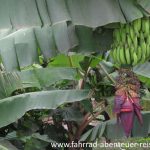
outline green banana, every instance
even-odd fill
[[[142,19],[142,28],[143,34],[145,31],[145,25],[146,19]]]
[[[132,44],[130,48],[129,47],[130,51],[130,53],[131,63],[133,60],[134,48],[134,46]]]
[[[126,29],[126,33],[129,34],[130,32],[130,25],[128,24],[126,24],[126,28],[124,29]]]
[[[142,50],[140,46],[137,48],[137,54],[138,60],[139,62],[142,58]]]
[[[134,35],[134,30],[131,25],[130,30],[130,36],[132,40],[133,41],[134,41],[135,33]]]
[[[134,66],[138,64],[139,63],[143,63],[147,60],[150,59],[150,19],[148,18],[141,18],[136,20],[131,23],[125,24],[120,24],[120,26],[119,28],[114,30],[113,37],[114,37],[114,41],[111,48],[113,49],[112,54],[112,56],[115,62],[119,64],[126,64]]]
[[[117,49],[116,47],[113,51],[113,55],[115,63],[116,62],[118,62]]]
[[[140,44],[143,42],[144,39],[144,33],[143,32],[140,32],[140,34],[139,34],[139,39],[141,43]],[[142,41],[142,42],[141,41]]]
[[[123,44],[126,42],[126,33],[125,28],[121,28],[120,30],[121,40]]]
[[[143,54],[146,54],[146,44],[144,40],[143,41],[141,44],[141,48],[143,52]]]
[[[149,46],[150,44],[150,36],[147,36],[147,37],[146,41]]]
[[[133,61],[132,65],[134,66],[137,65],[138,61],[138,58],[136,53],[134,51],[133,56]]]
[[[130,49],[127,47],[125,47],[125,57],[128,65],[132,64],[131,63],[131,62]]]
[[[140,18],[134,21],[133,22],[133,26],[135,33],[137,33],[138,34],[141,29],[141,21],[142,23],[141,18]]]
[[[119,29],[115,29],[114,32],[114,34],[113,35],[117,42],[119,43],[121,39],[120,36],[120,34]]]
[[[142,56],[141,63],[144,63],[146,59],[146,44],[144,40],[141,44]]]
[[[111,55],[114,61],[118,60],[116,58],[116,48],[114,48],[112,52],[111,50]]]
[[[146,55],[144,54],[143,53],[142,58],[140,62],[140,64],[143,64],[144,63],[146,59]]]
[[[147,37],[149,34],[149,20],[145,18],[145,19],[142,20],[142,31],[144,32],[144,36]]]
[[[136,50],[138,46],[138,40],[137,36],[134,36],[133,44],[135,48]]]
[[[127,41],[129,48],[132,43],[131,37],[128,35],[127,36]]]
[[[146,56],[148,60],[150,57],[150,45],[147,44],[146,47]]]
[[[124,49],[125,48],[121,47],[119,52],[119,56],[121,63],[122,64],[126,64],[127,63],[125,58]]]

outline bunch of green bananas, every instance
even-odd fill
[[[113,41],[111,55],[115,63],[116,63],[121,66],[124,65],[134,66],[138,64],[141,64],[150,59],[150,19],[148,18],[141,18],[127,24],[120,24],[120,28],[115,29],[113,33],[114,43]]]

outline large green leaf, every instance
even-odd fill
[[[0,72],[0,86],[1,84],[0,89],[0,99],[8,97],[16,90],[18,89],[22,89],[22,87],[23,87],[19,76],[17,75],[19,74],[14,73],[10,73]]]
[[[96,140],[96,139],[101,137],[105,135],[104,134],[106,127],[106,122],[102,122],[100,123],[91,129],[89,130],[81,136],[80,141],[92,141],[92,142]]]
[[[39,28],[41,27],[37,28],[39,27],[35,28],[35,33],[38,44],[43,55],[46,60],[48,60],[50,58],[55,56],[57,52],[56,44],[55,43],[52,29],[51,27],[47,27]]]
[[[11,21],[12,26],[16,29],[24,28],[28,27],[37,26],[41,26],[41,21],[39,16],[38,13],[36,6],[36,4],[34,0],[10,0],[12,1],[6,0],[7,1],[3,3],[6,3],[9,7],[9,14]]]
[[[69,103],[83,100],[89,97],[89,91],[87,90],[56,90],[52,91],[45,91],[29,93],[19,95],[7,98],[0,100],[0,127],[6,126],[7,125],[15,121],[24,115],[24,113],[30,110],[35,109],[54,109],[61,105],[65,103]]]
[[[5,98],[11,96],[13,92],[19,89],[20,90],[22,90],[24,88],[32,87],[36,87],[40,89],[51,86],[51,85],[56,83],[57,81],[66,80],[76,80],[77,72],[76,68],[63,68],[57,67],[59,68],[44,68],[38,69],[26,70],[21,72],[15,73],[17,72],[0,72],[0,99]]]
[[[4,140],[0,142],[1,145],[0,146],[0,150],[17,150],[19,149],[17,148],[8,141],[6,140]],[[6,147],[3,149],[1,146]]]
[[[52,60],[48,65],[48,66],[53,67],[70,67],[69,57],[63,54],[60,54],[58,55],[52,59]]]
[[[67,23],[65,22],[60,22],[62,23],[55,24],[53,27],[54,36],[58,50],[62,53],[64,53],[68,52],[68,51],[71,47],[68,34],[67,27]]]
[[[82,53],[89,53],[93,52],[98,51],[97,43],[95,41],[93,37],[94,35],[92,29],[92,28],[81,26],[76,26],[76,30],[77,36],[79,40],[79,46],[76,48],[75,49],[77,52]]]
[[[111,29],[105,29],[107,30],[103,29],[102,32],[99,33],[98,31],[96,32],[94,32],[94,34],[95,40],[98,46],[98,50],[102,53],[103,52],[111,49],[111,45],[113,41],[113,30]]]
[[[3,63],[7,71],[14,71],[19,70],[19,66],[20,68],[31,65],[35,63],[38,63],[39,60],[37,50],[37,46],[34,33],[32,27],[31,29],[27,29],[19,30],[11,34],[6,37],[1,39],[0,42],[0,49],[2,60]],[[9,56],[9,60],[8,58]]]
[[[70,43],[71,49],[79,45],[79,43],[76,32],[75,31],[75,27],[72,23],[68,23],[68,28],[67,28],[68,30],[68,34]]]
[[[119,0],[120,5],[123,12],[125,16],[126,20],[130,22],[136,19],[143,17],[143,14],[140,10],[136,5],[136,0]]]
[[[48,10],[52,23],[55,24],[57,23],[66,21],[71,20],[69,13],[67,9],[67,7],[65,1],[66,0],[46,0],[48,8]]]
[[[55,56],[58,52],[59,50],[59,53],[67,53],[74,47],[78,45],[78,40],[75,31],[75,27],[71,24],[68,25],[68,28],[66,22],[65,22],[57,24],[53,26],[53,28],[49,27],[37,28],[36,26],[35,30],[32,28],[19,30],[10,34],[7,37],[0,39],[0,49],[1,53],[2,61],[7,71],[15,71],[20,69],[31,65],[35,63],[39,63],[39,59],[38,46],[40,47],[41,52],[44,57],[45,60],[49,60],[48,59]],[[37,43],[36,41],[37,38]]]
[[[82,55],[76,54],[67,56],[63,54],[59,54],[61,55],[57,55],[57,56],[53,58],[53,61],[49,63],[49,66],[56,67],[73,67],[80,68],[80,62],[84,59],[84,55]]]
[[[6,30],[1,30],[0,33],[0,39],[5,37],[15,31],[11,29],[4,29]]]
[[[72,121],[81,122],[83,119],[83,115],[80,110],[72,107],[66,107],[68,108],[64,108],[62,111],[62,116],[65,121]]]
[[[42,87],[47,87],[53,84],[58,81],[63,80],[76,80],[77,72],[78,71],[74,68],[63,68],[60,67],[56,68],[49,68],[41,69],[37,69],[26,71],[22,71],[19,75],[22,81],[22,83],[26,83],[30,85],[30,82],[32,86],[32,81],[35,81],[36,84],[41,86]]]
[[[144,124],[142,125],[141,126],[137,118],[135,118],[134,125],[132,132],[133,137],[147,137],[149,133],[150,123],[150,118],[149,120],[150,116],[150,111],[146,111],[148,112],[143,112],[142,115]]]
[[[99,138],[102,137],[106,137],[106,138],[111,140],[118,139],[124,139],[126,137],[123,129],[121,125],[122,124],[117,124],[116,119],[110,119],[112,120],[107,120],[109,121],[99,123],[99,124],[82,135],[80,140],[83,141],[94,141]],[[143,122],[144,122],[142,126],[139,123],[136,117],[134,121],[134,126],[132,130],[132,137],[147,137],[149,133],[150,125],[149,116],[150,118],[150,112],[148,111],[146,112],[142,112]]]
[[[12,26],[16,29],[35,26],[48,25],[55,24],[62,22],[71,21],[76,25],[83,25],[91,27],[96,27],[108,24],[108,23],[117,22],[125,22],[124,17],[121,11],[117,0],[84,0],[75,0],[77,1],[69,0],[16,0],[0,0],[1,4],[3,4],[0,8],[0,17],[1,23],[0,27],[3,28],[8,27],[6,28],[11,28]]]
[[[77,1],[71,0],[16,0],[0,0],[1,4],[0,11],[0,18],[1,22],[0,24],[0,28],[9,28],[14,27],[12,28],[18,29],[28,27],[38,26],[39,27],[44,26],[48,26],[52,24],[56,24],[62,22],[72,21],[74,25],[82,25],[94,28],[112,23],[120,22],[125,23],[124,15],[128,21],[131,21],[138,18],[143,16],[142,12],[137,8],[137,2],[145,11],[149,12],[149,0],[118,0],[104,0],[75,0]]]
[[[138,75],[145,77],[150,78],[150,62],[146,62],[145,64],[139,65],[135,67],[134,67],[133,71]]]
[[[9,149],[1,145],[0,144],[0,149],[3,150],[9,150]]]
[[[33,138],[31,137],[30,139],[26,140],[25,147],[24,145],[24,150],[45,150],[45,148],[49,145],[47,143],[42,141],[35,138]]]
[[[7,0],[0,0],[1,5],[0,6],[0,21],[1,19],[0,24],[0,29],[12,29],[12,26],[10,20],[9,11],[9,7],[7,6],[9,6],[7,2],[5,1]]]
[[[137,3],[150,14],[150,1],[148,0],[137,0]]]
[[[144,83],[144,86],[149,87],[150,87],[150,78],[149,78],[142,76],[138,76],[139,80],[143,83]]]
[[[40,81],[39,82],[42,87],[46,86],[50,86],[50,85],[55,83],[57,81],[63,80],[65,79],[70,80],[74,80],[76,79],[77,71],[75,68],[48,68],[44,69],[37,69],[33,70],[33,72],[31,73],[35,74],[36,78]]]
[[[9,36],[5,38],[0,40],[0,49],[2,60],[6,70],[9,71],[14,71],[19,70],[19,66],[15,50],[14,44],[14,40],[12,36]]]
[[[108,24],[108,23],[117,22],[125,22],[124,18],[119,6],[118,2],[115,0],[91,0],[79,0],[81,1],[75,0],[66,0],[73,23],[77,25],[83,25],[91,27],[96,27]]]
[[[141,126],[138,121],[137,118],[137,116],[134,121],[134,125],[132,131],[132,136],[135,137],[147,137],[149,132],[150,123],[149,118],[150,114],[149,110],[148,112],[146,111],[147,112],[142,112],[143,121],[143,125]],[[107,121],[107,126],[105,132],[106,130],[106,137],[110,139],[117,139],[124,138],[125,136],[122,126],[117,124],[116,121],[117,120],[109,120],[111,121]]]
[[[43,26],[47,26],[51,25],[51,21],[48,13],[47,7],[46,0],[36,0],[37,5],[37,9],[39,13],[40,19],[41,17],[42,25]]]
[[[33,29],[32,28],[30,29],[21,30],[16,33],[15,34],[15,43],[17,58],[18,58],[19,66],[22,68],[33,64],[34,63],[38,63],[38,59],[37,46],[34,33]]]
[[[145,86],[150,87],[150,72],[149,67],[150,69],[150,63],[148,62],[144,63],[146,64],[139,65],[135,67],[134,67],[133,71],[138,75],[139,79],[142,83],[144,83]]]
[[[144,94],[146,95],[142,96],[142,100],[145,101],[150,101],[150,92],[147,90],[143,91],[146,93]],[[148,107],[148,106],[147,105],[147,107]]]
[[[68,53],[68,51],[73,51],[85,53],[97,52],[101,52],[109,49],[112,41],[112,30],[108,29],[99,33],[99,30],[94,28],[101,26],[120,22],[125,23],[124,15],[128,21],[143,17],[143,12],[139,9],[139,5],[147,13],[149,10],[147,3],[139,0],[138,3],[138,7],[135,0],[120,0],[119,2],[116,0],[92,0],[82,0],[78,1],[68,0],[13,0],[0,0],[3,5],[0,8],[0,20],[1,18],[0,28],[2,27],[0,34],[1,39],[0,42],[0,47],[3,63],[7,71],[19,70],[20,68],[30,65],[34,63],[38,63],[38,55],[37,50],[39,46],[43,56],[47,60],[54,56],[58,53]],[[37,38],[38,46],[36,42],[35,37]],[[35,30],[32,29],[34,26]]]
[[[126,137],[125,136],[125,134],[121,125],[122,124],[117,124],[117,123],[116,119],[112,119],[112,120],[107,121],[107,124],[105,132],[105,136],[109,139],[118,139]]]

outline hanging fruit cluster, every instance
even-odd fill
[[[127,65],[130,66],[134,66],[138,64],[141,64],[150,59],[150,19],[148,18],[141,18],[127,24],[122,24],[121,23],[120,28],[115,29],[113,35],[114,41],[112,45],[112,49],[111,54],[114,61],[116,63],[121,66]]]
[[[127,137],[129,136],[133,127],[133,122],[135,114],[141,124],[143,123],[142,116],[140,112],[141,111],[141,107],[139,102],[140,100],[139,89],[140,91],[140,83],[135,74],[129,69],[120,69],[119,71],[119,75],[116,80],[116,86],[114,111],[117,115],[117,120],[119,124],[120,121],[124,129],[125,133]]]
[[[134,116],[137,116],[138,119],[141,124],[143,123],[142,119],[140,101],[140,97],[139,93],[140,87],[140,83],[138,79],[134,73],[133,72],[131,68],[138,64],[141,64],[145,62],[150,59],[150,19],[148,18],[141,18],[127,24],[122,24],[121,23],[120,28],[115,29],[113,35],[114,41],[112,45],[112,48],[111,55],[113,59],[115,64],[118,64],[120,69],[118,70],[119,75],[116,80],[116,88],[114,104],[114,112],[116,113],[118,122],[121,122],[127,137],[129,136],[133,127],[133,124]]]

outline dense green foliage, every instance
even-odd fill
[[[118,28],[120,23],[126,23],[131,22],[136,19],[149,16],[150,8],[149,0],[68,0],[2,0],[0,7],[0,96],[0,149],[7,150],[48,150],[52,148],[50,143],[61,142],[81,141],[86,142],[93,142],[102,137],[107,141],[125,137],[121,127],[117,125],[112,109],[115,89],[115,79],[117,75],[117,66],[113,62],[109,54],[110,54],[114,28]],[[135,119],[132,137],[147,137],[149,133],[150,122],[149,118],[150,114],[149,110],[150,90],[150,64],[148,58],[146,63],[133,68],[133,70],[138,76],[141,82],[141,97],[145,112],[142,112],[144,123],[141,128]]]

